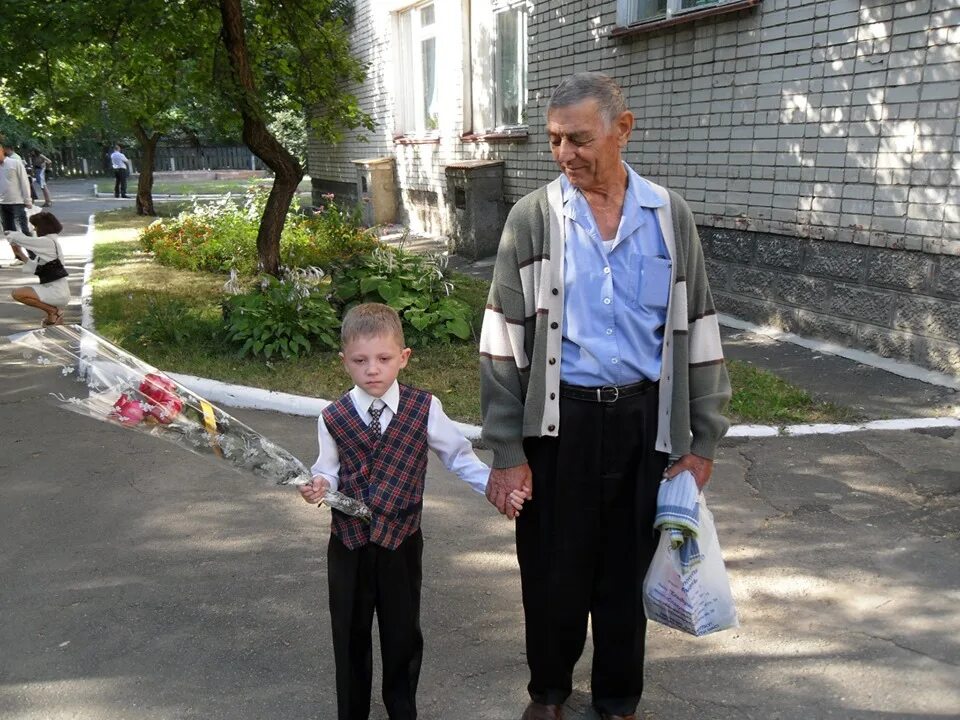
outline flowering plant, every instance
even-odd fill
[[[26,357],[44,365],[60,365],[64,375],[72,374],[88,391],[86,396],[56,395],[67,409],[92,418],[149,434],[178,445],[192,452],[225,462],[229,467],[286,485],[302,485],[311,482],[311,472],[293,455],[198,395],[134,356],[94,333],[75,326],[54,326],[28,333],[12,341]],[[370,510],[361,502],[331,490],[324,498],[324,504],[348,514],[370,521]]]

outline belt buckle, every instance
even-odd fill
[[[616,386],[603,386],[597,389],[598,402],[609,403],[615,403],[619,398],[619,388]],[[603,398],[603,393],[607,391],[613,391],[613,396],[610,400]]]

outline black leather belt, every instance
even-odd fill
[[[560,383],[560,393],[562,397],[579,400],[601,403],[614,403],[618,400],[642,394],[656,386],[657,382],[646,380],[635,383],[619,386],[585,387]]]

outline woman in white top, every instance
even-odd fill
[[[62,230],[62,223],[49,211],[42,211],[30,217],[30,221],[37,233],[36,237],[13,231],[4,232],[14,253],[23,263],[24,272],[36,274],[40,281],[40,285],[20,287],[13,290],[11,294],[16,301],[45,311],[46,317],[41,321],[42,326],[62,324],[64,309],[70,299],[70,291],[68,283],[68,274],[63,264],[63,254],[57,236]]]

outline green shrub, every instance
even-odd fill
[[[191,208],[172,219],[156,221],[142,231],[139,237],[142,248],[155,254],[156,260],[162,264],[183,269],[226,272],[234,268],[242,276],[253,277],[258,271],[256,240],[267,194],[261,187],[248,192],[239,203],[229,197],[214,203],[194,202]],[[348,212],[330,201],[313,215],[307,216],[296,212],[298,205],[295,200],[281,236],[280,247],[281,265],[290,268],[320,267],[326,269],[372,251],[379,243],[375,236],[361,228],[358,211]]]
[[[258,203],[257,193],[251,193],[244,204],[239,207],[228,199],[215,203],[204,205],[195,202],[192,208],[172,219],[156,221],[141,232],[139,238],[141,246],[146,250],[152,252],[159,263],[181,269],[226,272],[235,267],[243,274],[250,275],[255,271],[257,262],[256,242],[259,220],[252,212]]]
[[[268,360],[277,355],[286,359],[297,357],[315,348],[333,350],[339,347],[339,320],[335,311],[321,291],[318,282],[307,282],[303,276],[295,276],[280,280],[271,276],[263,276],[260,288],[251,292],[232,296],[224,304],[228,340],[241,345],[240,354],[260,356]]]
[[[336,269],[332,280],[334,300],[344,312],[354,305],[365,302],[382,302],[397,310],[403,322],[406,342],[414,347],[434,342],[448,343],[453,341],[470,339],[473,334],[470,322],[471,310],[464,302],[450,296],[453,286],[445,276],[445,259],[441,257],[425,257],[388,247],[381,247]]]

